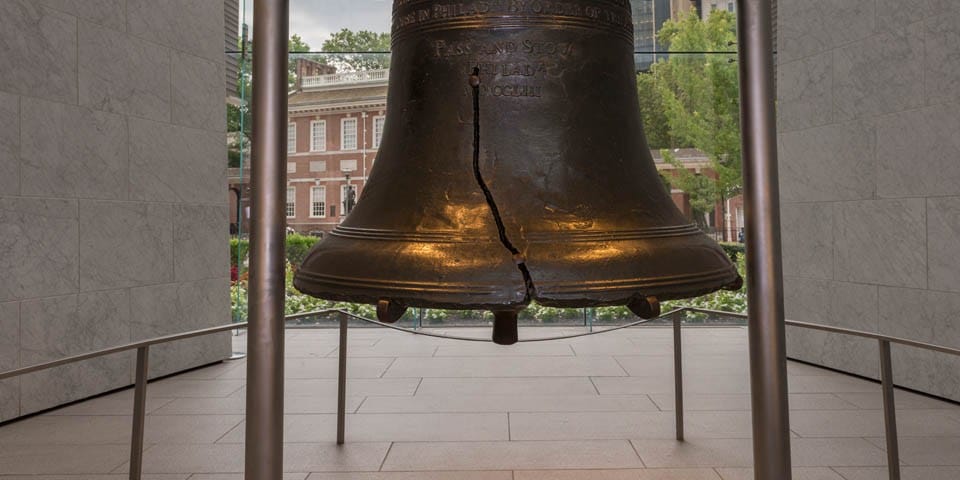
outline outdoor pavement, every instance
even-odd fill
[[[506,347],[417,336],[381,329],[351,329],[349,343],[347,445],[335,446],[337,330],[287,330],[285,453],[286,480],[751,480],[751,431],[746,328],[685,328],[686,443],[674,440],[672,330],[666,327],[641,327],[596,336]],[[149,384],[144,479],[239,480],[243,469],[245,361],[224,362]],[[876,383],[791,361],[789,370],[794,480],[877,480],[887,478],[880,390]],[[0,479],[89,480],[126,479],[133,391],[126,390],[0,427]],[[955,480],[960,478],[960,406],[911,393],[896,393],[904,480]],[[522,330],[521,337],[560,335],[576,329],[540,328]],[[456,329],[454,334],[487,337],[489,329]]]

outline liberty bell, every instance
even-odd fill
[[[643,319],[659,316],[659,301],[697,296],[724,288],[739,289],[743,281],[725,253],[676,208],[659,177],[644,137],[636,92],[631,11],[629,0],[395,0],[393,5],[392,56],[385,128],[379,153],[365,188],[351,214],[309,253],[293,280],[298,290],[323,299],[376,304],[379,321],[395,322],[409,306],[494,312],[493,341],[504,345],[517,342],[517,313],[532,301],[557,308],[626,305]]]

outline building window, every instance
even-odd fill
[[[296,191],[295,187],[287,187],[286,196],[286,214],[287,218],[294,218],[296,215]]]
[[[346,118],[342,120],[341,127],[341,150],[357,150],[357,118]]]
[[[288,153],[296,153],[296,123],[288,123],[288,129],[287,134],[288,136],[287,141]]]
[[[315,186],[311,188],[311,218],[320,218],[326,216],[326,206],[325,202],[326,196],[326,188],[323,186]]]
[[[373,142],[373,148],[377,149],[380,148],[382,138],[384,129],[385,120],[385,116],[378,116],[374,117],[373,124],[374,135]]]
[[[296,173],[297,169],[297,167],[296,162],[287,162],[287,174]]]
[[[317,161],[311,161],[309,164],[309,172],[326,172],[326,161],[322,160]]]
[[[733,12],[735,11],[735,7],[733,2],[728,2],[727,5],[727,9],[729,12]]]
[[[341,216],[347,216],[356,204],[356,185],[341,185]]]
[[[320,120],[320,121],[311,121],[311,141],[310,150],[313,152],[319,152],[326,151],[326,121]]]
[[[353,172],[357,170],[357,159],[351,160],[340,160],[340,172]]]

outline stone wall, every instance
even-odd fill
[[[185,0],[0,0],[0,372],[150,337],[229,322],[227,229],[228,225],[225,188],[224,7],[220,2]],[[132,383],[133,354],[120,354],[0,382],[0,422]],[[220,335],[155,349],[151,356],[151,374],[157,376],[222,359],[230,353],[230,337]]]
[[[791,319],[843,326],[960,348],[960,54],[960,3],[953,0],[904,1],[900,0],[779,0],[778,103],[786,314]],[[791,357],[872,377],[878,376],[878,350],[876,342],[790,329],[787,334]],[[960,401],[960,358],[894,346],[895,381],[901,385]]]

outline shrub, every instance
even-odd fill
[[[286,258],[288,262],[297,267],[301,264],[310,250],[319,240],[319,238],[311,236],[296,234],[286,236]],[[249,251],[249,241],[246,239],[230,238],[230,251],[231,265],[236,266],[238,263],[242,265],[246,264]]]
[[[733,262],[737,262],[742,256],[745,252],[745,245],[740,243],[724,242],[720,242],[719,244],[723,249]]]

